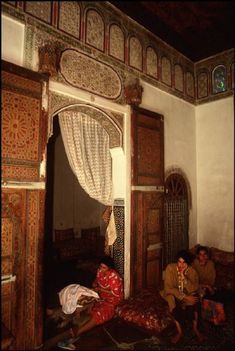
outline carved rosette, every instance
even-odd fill
[[[128,104],[136,106],[140,105],[142,100],[143,87],[140,85],[139,80],[137,77],[134,82],[126,85],[124,89],[124,93],[125,99],[126,104]]]
[[[52,77],[56,75],[57,75],[58,67],[58,52],[57,48],[53,45],[49,44],[45,44],[45,45],[39,48],[39,73],[42,73],[50,75]]]

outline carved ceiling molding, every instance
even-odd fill
[[[209,58],[209,62],[222,64],[225,58],[228,75],[227,91],[223,93],[213,94],[210,86],[205,93],[205,82],[200,78],[198,82],[197,67],[208,69],[208,63],[206,59],[200,62],[193,63],[189,59],[127,16],[112,8],[105,2],[79,2],[83,11],[78,11],[74,14],[71,8],[69,14],[79,16],[82,24],[84,21],[84,31],[75,38],[72,23],[66,23],[65,19],[59,16],[67,16],[65,9],[61,12],[59,8],[53,6],[53,17],[63,21],[57,26],[47,21],[47,15],[45,11],[45,20],[35,15],[40,10],[39,2],[35,2],[29,14],[19,7],[13,8],[11,4],[3,3],[3,12],[15,17],[26,25],[25,50],[24,66],[30,69],[36,70],[32,65],[37,57],[39,49],[49,43],[58,47],[60,52],[67,49],[75,50],[103,65],[107,64],[115,68],[123,87],[127,73],[148,83],[170,94],[195,105],[202,103],[219,99],[233,94],[232,78],[229,74],[231,65],[234,60],[234,48]],[[59,72],[51,76],[52,80],[68,84]],[[118,103],[125,104],[123,88],[122,93],[114,100]],[[97,46],[96,41],[97,35],[105,39],[105,45]],[[208,77],[208,84],[211,84],[211,71],[209,68]],[[124,57],[120,48],[125,48]],[[67,1],[66,6],[72,6]],[[99,23],[96,28],[96,19]],[[53,74],[53,68],[49,69]],[[157,69],[154,68],[157,62]]]

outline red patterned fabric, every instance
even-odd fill
[[[174,323],[174,319],[169,310],[168,305],[164,299],[160,296],[159,291],[153,290],[154,291],[145,290],[137,295],[121,302],[116,308],[116,314],[123,319],[128,322],[133,323],[147,330],[154,334],[158,334],[162,332],[165,328]]]
[[[105,272],[99,269],[98,269],[96,278],[94,283],[100,287],[104,289],[108,289],[112,291],[112,295],[108,292],[103,291],[99,292],[100,300],[96,301],[94,306],[91,311],[91,313],[97,324],[102,324],[114,317],[116,305],[122,301],[123,297],[123,284],[121,278],[115,270],[111,269]]]
[[[212,300],[207,299],[203,299],[202,304],[202,318],[207,320],[211,322],[216,325],[219,325],[224,323],[225,321],[225,314],[223,304]]]

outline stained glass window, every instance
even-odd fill
[[[213,70],[212,75],[212,79],[213,93],[218,93],[226,91],[227,87],[226,76],[226,67],[223,65],[219,65]]]

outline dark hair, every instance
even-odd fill
[[[191,264],[193,260],[193,256],[189,251],[185,250],[181,250],[177,253],[176,258],[177,262],[179,258],[183,258],[185,262],[189,265],[191,265]]]
[[[99,264],[103,263],[104,264],[110,268],[114,268],[113,269],[115,268],[114,262],[112,257],[106,255],[102,257],[101,257],[99,261]]]
[[[209,251],[208,247],[204,246],[200,246],[202,245],[198,246],[198,247],[196,251],[197,256],[198,255],[200,251],[205,251],[209,257]]]

